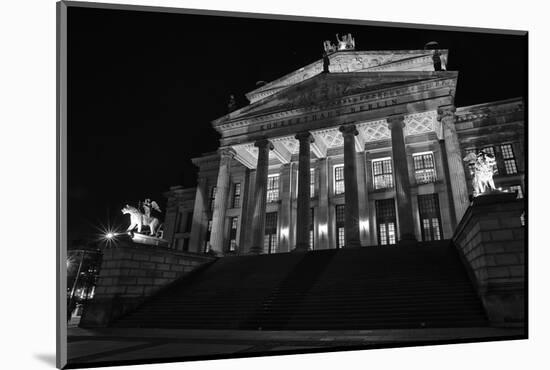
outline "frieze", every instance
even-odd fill
[[[419,83],[415,85],[404,88],[391,89],[374,93],[366,93],[358,95],[354,95],[329,101],[319,105],[293,109],[282,112],[268,114],[257,117],[222,124],[217,127],[221,131],[250,125],[260,122],[266,122],[256,129],[261,130],[271,128],[280,127],[323,119],[337,117],[342,115],[381,108],[399,104],[398,97],[409,94],[421,92],[432,89],[448,87],[452,89],[456,86],[456,80],[450,78],[423,83]],[[313,112],[316,112],[302,117],[293,117],[286,120],[276,121],[277,119],[290,116],[301,115]],[[357,107],[344,107],[347,105],[359,104],[370,100],[369,104],[362,104]],[[336,107],[342,107],[338,109],[327,110]],[[273,119],[276,122],[268,122]],[[379,100],[384,99],[375,102],[371,100]]]

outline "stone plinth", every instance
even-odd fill
[[[453,236],[453,241],[463,257],[492,325],[497,326],[514,326],[523,324],[525,315],[524,308],[525,304],[524,285],[525,280],[524,261],[525,244],[524,240],[525,230],[521,223],[520,217],[524,209],[523,200],[516,200],[516,194],[496,192],[474,198],[472,203],[467,209]]]
[[[126,243],[123,245],[108,249],[104,251],[94,298],[86,304],[84,310],[80,324],[81,327],[102,327],[109,326],[112,322],[137,306],[164,287],[200,266],[215,259],[205,255],[175,251],[170,249]]]

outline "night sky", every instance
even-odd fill
[[[455,103],[457,107],[528,95],[526,89],[527,36],[520,36],[302,22],[129,11],[69,8],[68,90],[68,200],[69,240],[93,237],[99,224],[126,227],[130,219],[121,215],[120,210],[126,203],[133,204],[146,198],[157,200],[163,209],[166,201],[163,194],[172,185],[195,186],[197,172],[190,159],[202,153],[217,150],[219,136],[209,124],[212,120],[226,114],[228,95],[234,93],[240,106],[248,104],[244,94],[254,89],[258,80],[270,81],[321,58],[323,40],[335,40],[335,34],[353,33],[357,50],[422,49],[426,42],[434,40],[449,51],[448,70],[459,70],[459,78]]]

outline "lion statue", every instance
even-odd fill
[[[150,236],[155,236],[160,223],[159,219],[155,217],[149,216],[141,212],[137,208],[127,205],[120,211],[124,214],[130,214],[130,225],[126,231],[129,232],[133,231],[137,227],[137,232],[140,233],[143,225],[148,226],[150,230]]]
[[[496,190],[493,179],[493,175],[496,170],[495,169],[496,159],[491,155],[482,151],[477,154],[472,153],[468,154],[463,160],[474,165],[473,171],[474,175],[472,182],[474,193],[474,197],[482,194],[489,188],[491,191]]]

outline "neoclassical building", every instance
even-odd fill
[[[219,150],[191,160],[199,169],[196,188],[172,187],[169,191],[164,235],[174,249],[200,253],[211,251],[217,254],[282,253],[294,250],[311,250],[348,247],[386,246],[451,238],[470,201],[472,172],[463,158],[470,152],[483,150],[496,156],[495,183],[499,189],[516,191],[521,198],[524,192],[524,106],[521,98],[463,107],[454,104],[458,72],[445,70],[448,50],[334,51],[324,58],[247,93],[250,104],[213,121],[212,125],[221,135]]]

